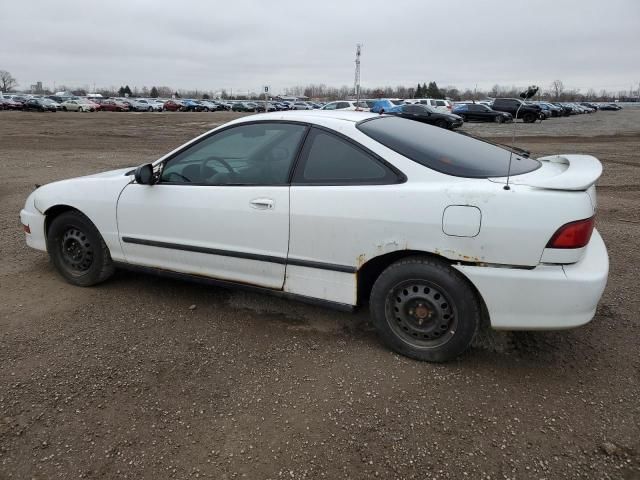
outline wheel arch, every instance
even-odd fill
[[[45,221],[44,228],[45,238],[47,238],[50,226],[52,221],[61,214],[68,211],[76,211],[83,214],[89,218],[86,214],[79,209],[75,207],[69,205],[63,204],[58,204],[48,207],[44,212],[45,217]]]
[[[427,257],[448,265],[451,265],[458,262],[432,252],[417,250],[408,250],[398,250],[374,257],[363,264],[357,271],[357,305],[361,306],[368,303],[371,291],[375,282],[382,272],[391,265],[399,260],[411,257]],[[472,289],[475,293],[481,305],[482,321],[482,325],[490,325],[490,316],[485,302],[480,292],[475,285],[463,272],[456,270]]]

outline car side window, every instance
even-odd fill
[[[324,110],[335,110],[337,106],[337,103],[330,103],[326,105],[325,104]]]
[[[161,183],[211,185],[283,185],[288,183],[289,173],[297,154],[302,139],[307,126],[298,124],[261,122],[231,127],[207,137],[169,159],[162,170]]]
[[[389,184],[400,182],[399,174],[380,161],[364,149],[355,144],[340,137],[318,128],[312,128],[305,142],[301,159],[297,166],[292,183],[300,185],[308,184],[329,185]]]

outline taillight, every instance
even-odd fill
[[[588,244],[594,228],[594,217],[589,217],[591,218],[576,221],[565,224],[556,231],[547,244],[546,248],[568,249],[581,248]]]

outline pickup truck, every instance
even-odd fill
[[[526,123],[533,123],[538,119],[542,120],[546,118],[540,106],[533,104],[528,104],[517,98],[496,98],[492,105],[493,110],[510,113],[514,118],[522,119]]]

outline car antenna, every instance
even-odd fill
[[[523,102],[521,103],[516,111],[514,122],[514,126],[509,161],[508,168],[506,185],[504,187],[505,190],[510,190],[510,174],[512,162],[512,159],[515,147],[516,125],[519,112],[520,108],[524,105],[524,101],[529,99],[535,96],[539,89],[539,87],[535,85],[530,85],[525,91],[521,92],[519,96],[523,99]]]

